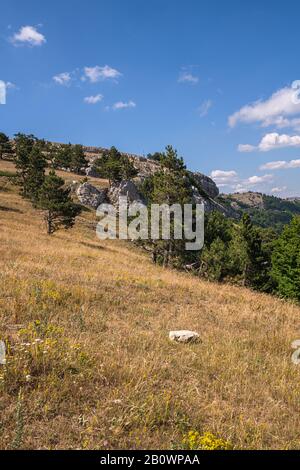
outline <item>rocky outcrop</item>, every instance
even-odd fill
[[[129,203],[137,202],[145,204],[144,200],[133,181],[129,180],[124,180],[119,183],[112,184],[107,194],[108,199],[113,205],[117,206],[119,201],[119,196],[126,196]]]
[[[80,202],[84,205],[92,208],[95,209],[106,200],[107,190],[100,190],[95,187],[89,183],[82,183],[78,188],[76,192],[78,198]]]
[[[85,169],[85,173],[87,177],[95,177],[95,178],[99,177],[99,175],[94,166],[94,165],[90,164],[92,165],[90,165]]]
[[[215,198],[219,195],[219,190],[215,182],[209,177],[201,173],[197,172],[193,172],[192,174],[195,181],[205,192],[208,196],[214,199]]]

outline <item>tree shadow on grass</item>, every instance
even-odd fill
[[[0,211],[11,212],[18,213],[22,213],[24,212],[18,209],[4,206],[2,206],[0,204]]]

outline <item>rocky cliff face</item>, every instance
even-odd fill
[[[121,152],[122,154],[126,156],[131,160],[135,167],[138,171],[138,177],[143,178],[149,177],[159,170],[160,166],[159,162],[140,156],[134,154],[130,154]],[[219,190],[217,186],[213,180],[207,176],[199,172],[193,172],[193,175],[197,183],[202,187],[204,191],[208,196],[212,198],[216,198],[219,194]],[[93,164],[96,159],[100,158],[107,149],[94,147],[83,147],[86,157],[90,163],[89,167],[87,170],[87,176],[94,176],[96,175],[93,169]]]

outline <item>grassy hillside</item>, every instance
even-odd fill
[[[7,366],[0,366],[0,448],[23,448],[38,449],[169,448],[182,445],[183,435],[190,430],[209,431],[233,443],[236,448],[294,449],[300,447],[299,411],[300,405],[299,368],[291,363],[291,341],[300,338],[300,308],[275,298],[253,293],[245,289],[205,282],[187,274],[182,274],[154,266],[144,254],[124,242],[115,241],[99,242],[95,236],[93,212],[85,212],[71,231],[60,231],[50,237],[45,234],[41,215],[19,196],[7,177],[0,177],[0,248],[1,252],[0,313],[0,338],[8,342]],[[174,329],[191,329],[200,332],[202,343],[193,345],[179,345],[168,342],[168,332]]]

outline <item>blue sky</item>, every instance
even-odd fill
[[[36,135],[50,140],[108,147],[114,145],[124,151],[141,154],[162,150],[168,144],[172,144],[185,159],[189,168],[212,175],[223,192],[255,190],[282,196],[300,196],[300,95],[297,82],[300,78],[298,51],[300,40],[299,18],[300,4],[295,0],[280,1],[256,0],[245,2],[238,0],[184,0],[64,0],[40,1],[2,0],[0,16],[0,79],[7,84],[7,103],[0,106],[0,130],[12,135],[19,131]]]

